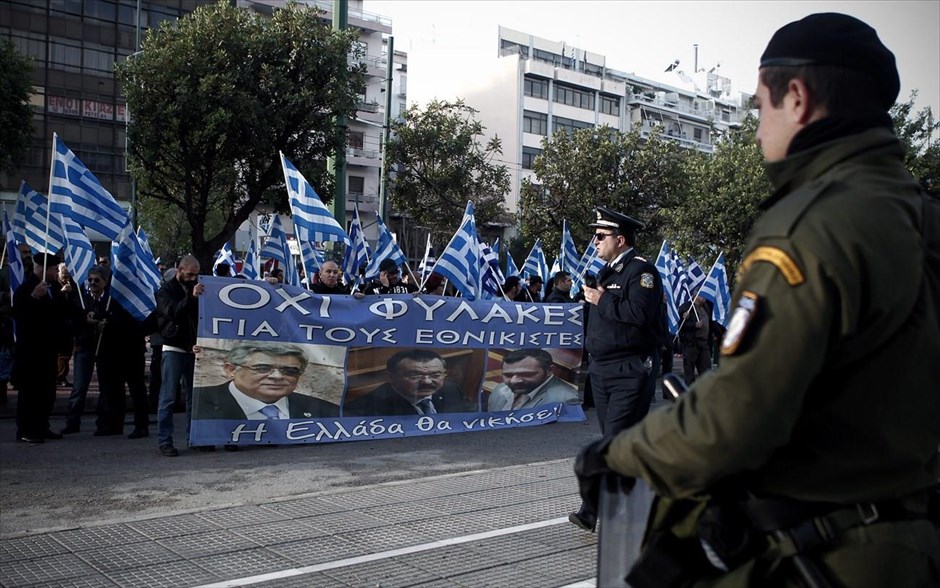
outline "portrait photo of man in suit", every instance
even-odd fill
[[[529,408],[558,403],[576,404],[580,402],[577,389],[571,384],[557,377],[553,372],[553,359],[550,353],[541,349],[519,349],[506,354],[502,361],[502,373],[503,383],[496,386],[488,399],[488,411],[493,412]]]
[[[252,341],[237,344],[228,351],[222,367],[228,381],[218,385],[195,388],[194,394],[193,419],[236,419],[263,420],[315,418],[338,416],[338,407],[327,401],[294,391],[309,362],[302,347],[291,343]]]
[[[458,387],[452,383],[445,381],[447,374],[445,360],[436,352],[424,349],[414,349],[396,353],[386,361],[386,382],[365,395],[344,404],[343,416],[369,416],[426,415],[440,413],[477,412],[477,407],[466,401]]]

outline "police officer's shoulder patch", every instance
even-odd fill
[[[744,291],[741,296],[728,324],[727,330],[723,338],[720,351],[722,355],[732,355],[737,351],[750,323],[756,314],[759,299],[755,293],[748,291]]]
[[[790,255],[781,249],[769,246],[760,246],[749,253],[741,264],[740,273],[742,276],[754,262],[768,262],[775,266],[781,273],[790,286],[795,286],[804,282],[805,278],[800,268]]]
[[[640,286],[644,288],[650,289],[654,288],[655,282],[653,274],[649,273],[642,273],[640,279]]]

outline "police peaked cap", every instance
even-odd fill
[[[823,65],[835,66],[862,72],[874,79],[878,91],[877,102],[887,112],[893,105],[900,91],[900,82],[894,54],[882,43],[874,29],[862,21],[847,15],[836,13],[818,13],[788,24],[778,30],[771,39],[761,58],[760,67]]]
[[[387,258],[381,262],[379,267],[380,271],[391,272],[399,272],[400,274],[400,269],[398,265],[393,259]]]
[[[645,227],[644,223],[623,214],[604,207],[596,207],[596,222],[589,225],[589,227],[602,228],[617,230],[624,234],[631,234]]]

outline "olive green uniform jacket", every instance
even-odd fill
[[[851,504],[905,497],[938,482],[940,469],[940,202],[923,194],[903,164],[903,149],[888,129],[873,129],[815,146],[767,167],[776,190],[752,232],[731,305],[732,318],[723,344],[721,366],[705,375],[673,406],[650,414],[643,422],[619,435],[610,446],[606,461],[616,472],[645,479],[661,497],[678,498],[705,496],[718,482],[742,473],[753,493],[802,500]],[[933,566],[940,565],[937,536],[928,534],[923,549],[933,550]],[[859,530],[869,538],[892,522]],[[878,585],[876,575],[846,585]],[[879,556],[853,552],[850,561],[871,556],[873,567]],[[901,566],[911,562],[902,555],[890,555]]]

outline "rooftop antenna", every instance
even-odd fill
[[[697,43],[693,44],[694,52],[694,67],[693,72],[697,73],[699,71],[698,66],[698,48],[699,46]]]

